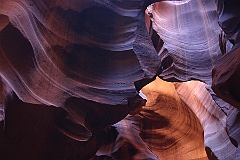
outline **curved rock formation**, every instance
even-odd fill
[[[239,32],[240,24],[240,13],[238,8],[239,2],[235,0],[229,1],[221,0],[217,1],[219,18],[219,23],[226,35],[226,36],[231,42],[234,45],[230,51],[226,54],[218,61],[213,70],[213,87],[214,91],[218,94],[219,97],[233,105],[239,109],[240,109],[240,101],[239,97],[240,95],[238,82],[240,78],[239,71],[239,61],[238,63],[240,48],[239,50],[240,44],[240,30]]]
[[[162,61],[168,57],[166,56],[171,56],[173,59],[173,64],[169,63],[168,68],[164,70],[160,76],[167,80],[176,79],[182,81],[193,79],[197,79],[205,82],[211,84],[211,72],[214,64],[222,55],[220,50],[219,43],[219,35],[221,31],[220,27],[217,22],[218,17],[216,10],[216,6],[214,2],[205,0],[203,1],[198,0],[196,1],[191,1],[187,3],[183,4],[177,5],[171,2],[161,2],[152,4],[149,9],[152,15],[151,19],[153,22],[152,27],[162,39],[164,43],[161,50],[159,52]]]
[[[121,2],[83,1],[80,2],[76,1],[68,4],[57,1],[12,1],[2,1],[0,11],[4,18],[2,24],[0,35],[1,57],[1,76],[22,101],[29,103],[50,105],[63,108],[67,110],[66,121],[72,121],[72,127],[65,129],[68,136],[74,132],[73,126],[77,125],[83,126],[85,135],[80,136],[78,140],[88,140],[94,132],[107,126],[106,124],[113,124],[125,117],[131,109],[130,102],[137,95],[134,82],[147,78],[152,78],[156,75],[160,62],[158,57],[149,37],[145,26],[144,17],[143,0],[128,2],[127,6],[125,1]],[[109,122],[103,121],[102,127],[96,125],[93,119],[99,119],[107,113],[97,113],[104,108],[110,113],[111,108],[115,108],[117,112],[116,118],[113,122],[111,118],[106,118]]]
[[[143,106],[139,114],[131,115],[114,125],[118,133],[117,137],[108,145],[103,145],[97,153],[97,157],[104,156],[102,155],[112,157],[115,159],[184,159],[208,159],[204,148],[203,139],[203,131],[198,119],[188,106],[180,99],[173,84],[157,78],[156,80],[146,86],[142,90],[148,100],[146,106]],[[132,150],[128,154],[122,154],[128,157],[119,157],[119,152],[125,148],[125,152],[128,153],[127,150]]]
[[[213,100],[211,96],[205,88],[205,84],[195,81],[188,82],[174,84],[178,93],[182,100],[188,105],[198,118],[202,125],[204,132],[204,142],[205,146],[211,149],[215,156],[219,159],[234,159],[236,156],[236,148],[231,142],[226,130],[226,116],[224,113]]]
[[[0,133],[0,154],[2,159],[208,159],[238,159],[240,154],[239,145],[240,141],[239,130],[240,89],[238,84],[239,76],[239,21],[240,13],[237,7],[237,0],[219,0],[215,1],[199,0],[164,1],[152,0],[50,0],[0,0],[0,125],[3,129]],[[194,79],[200,81],[180,82],[171,83],[160,80],[157,76],[167,81],[186,81]]]
[[[207,157],[206,153],[204,149],[203,138],[203,129],[200,123],[198,118],[191,110],[188,104],[184,103],[181,98],[178,94],[177,91],[172,83],[162,81],[161,79],[157,78],[155,81],[143,88],[143,94],[144,92],[148,99],[148,101],[146,105],[140,113],[142,125],[142,130],[140,135],[147,144],[154,154],[158,156],[159,159],[205,159]]]
[[[1,7],[1,13],[9,17],[10,23],[1,30],[1,49],[2,53],[1,60],[6,63],[4,66],[8,66],[8,71],[4,70],[1,73],[12,87],[21,100],[31,103],[40,103],[57,106],[63,106],[63,104],[68,97],[79,97],[98,102],[115,105],[116,104],[127,104],[126,98],[135,96],[135,90],[133,82],[145,78],[153,77],[155,75],[160,62],[147,34],[143,19],[144,13],[141,9],[142,1],[135,1],[129,4],[131,8],[124,8],[124,2],[114,4],[110,7],[107,2],[102,3],[97,1],[91,3],[91,1],[75,2],[68,5],[54,1],[50,2],[46,1],[36,1],[32,2],[24,1],[3,1]],[[11,79],[19,80],[17,84],[12,82]],[[24,64],[22,69],[16,65]],[[26,51],[20,52],[21,50],[26,48]],[[24,92],[24,95],[18,92]],[[147,61],[145,57],[149,57]],[[9,75],[11,71],[13,75]]]

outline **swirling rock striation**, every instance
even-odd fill
[[[145,159],[205,159],[209,158],[228,159],[239,158],[239,61],[239,12],[235,0],[227,1],[189,0],[160,2],[156,0],[73,0],[69,1],[57,0],[1,0],[0,5],[0,125],[3,129],[0,133],[0,151],[3,159]],[[164,82],[158,78],[154,81],[157,75],[168,81],[185,81],[193,79],[197,79],[203,82],[194,81],[183,83],[176,83]],[[214,94],[210,88],[207,93],[205,82],[209,88],[212,83],[212,75]],[[147,98],[147,102],[137,94],[141,89],[141,96]],[[145,10],[149,4],[148,10],[145,15]],[[223,102],[219,97],[230,103]],[[150,84],[143,88],[148,82]]]
[[[158,78],[146,86],[142,90],[148,100],[145,106],[143,106],[141,111],[137,114],[128,116],[121,121],[114,125],[113,125],[118,133],[116,137],[112,136],[112,143],[103,145],[98,151],[96,155],[97,157],[106,156],[116,159],[168,159],[208,159],[204,148],[203,133],[202,135],[203,129],[197,117],[185,103],[180,99],[174,86],[174,84],[162,80]],[[122,153],[122,157],[118,156]],[[121,152],[121,150],[126,152]]]
[[[218,159],[236,159],[236,152],[237,148],[232,143],[228,134],[226,126],[227,116],[214,101],[211,96],[205,88],[205,84],[201,82],[195,81],[188,81],[190,82],[178,83],[175,84],[177,92],[183,101],[188,105],[198,118],[200,121],[204,131],[204,142],[205,146],[209,148],[214,154]]]
[[[79,2],[75,1],[68,5],[57,1],[18,1],[2,1],[1,12],[9,18],[10,23],[1,30],[1,60],[5,62],[0,63],[9,68],[1,71],[2,76],[7,80],[21,100],[31,103],[39,103],[57,106],[63,106],[64,101],[69,97],[79,97],[98,102],[108,104],[127,104],[126,98],[135,96],[134,82],[143,78],[153,77],[155,75],[160,62],[148,36],[144,28],[143,13],[142,9],[143,1],[136,1],[128,2],[127,6],[125,1],[119,2],[103,1],[83,1]],[[12,79],[20,82],[15,84]],[[23,92],[26,94],[19,94]]]
[[[217,9],[215,3],[212,1],[199,1],[190,1],[187,3],[180,4],[171,2],[161,2],[152,4],[149,9],[152,15],[153,28],[161,38],[164,43],[161,50],[159,52],[162,61],[169,56],[173,58],[173,64],[169,63],[168,68],[164,70],[160,76],[167,80],[177,80],[184,81],[192,79],[198,79],[207,83],[211,84],[211,72],[214,64],[221,56],[221,52],[219,46],[219,35],[221,31],[219,26],[217,22]]]
[[[23,102],[35,104],[41,104],[64,108],[68,113],[63,120],[62,124],[68,124],[59,126],[64,133],[72,138],[85,141],[89,139],[95,131],[104,129],[107,125],[115,123],[126,116],[135,104],[131,105],[135,100],[140,101],[134,98],[137,94],[135,87],[134,82],[147,78],[154,78],[160,65],[160,61],[148,35],[145,25],[144,16],[144,1],[140,0],[136,1],[97,1],[73,1],[68,3],[55,0],[53,1],[32,1],[22,0],[18,1],[14,0],[11,1],[5,0],[1,1],[0,12],[2,18],[1,22],[0,43],[0,68],[1,78],[17,95]],[[112,111],[111,106],[116,112],[115,117],[119,117],[114,120],[105,117],[102,124],[98,126],[97,120]],[[85,133],[80,136],[74,137],[79,131]],[[83,126],[77,131],[73,128],[79,125]],[[3,100],[5,93],[3,89]]]
[[[213,86],[212,84],[213,89],[219,97],[226,101],[232,105],[240,109],[240,92],[239,94],[240,88],[238,83],[240,79],[239,71],[239,67],[240,65],[238,59],[239,59],[240,45],[240,30],[239,32],[240,24],[240,13],[238,8],[239,2],[235,0],[230,1],[220,0],[216,1],[218,5],[219,23],[226,35],[226,36],[232,43],[234,45],[231,50],[222,57],[215,65],[213,71]]]

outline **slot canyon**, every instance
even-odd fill
[[[188,160],[192,159],[201,160],[240,160],[240,154],[240,7],[240,0],[86,0],[0,0],[0,160]]]

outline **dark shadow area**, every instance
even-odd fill
[[[67,99],[64,105],[66,110],[68,114],[66,115],[65,119],[69,121],[72,121],[73,125],[76,124],[84,124],[85,128],[92,133],[95,134],[99,132],[108,126],[118,122],[124,118],[129,112],[129,106],[127,105],[114,105],[102,104],[92,101],[80,98],[79,98],[72,97]],[[75,128],[74,125],[73,128]]]
[[[3,49],[4,54],[10,62],[15,68],[16,69],[23,74],[29,74],[31,70],[32,70],[35,68],[33,58],[34,60],[34,53],[31,45],[29,41],[23,36],[21,32],[10,23],[0,32],[0,44],[2,51]]]
[[[150,34],[152,42],[153,42],[153,45],[155,49],[157,52],[158,54],[159,52],[163,46],[164,42],[163,41],[154,29],[153,28],[151,32],[150,33],[152,34]]]
[[[82,82],[91,80],[100,81],[104,81],[101,83],[105,83],[109,82],[113,83],[115,81],[121,81],[126,82],[128,77],[133,79],[141,74],[141,69],[140,69],[138,60],[136,56],[132,50],[120,51],[115,51],[115,52],[103,49],[95,46],[77,45],[72,45],[67,48],[63,48],[60,46],[54,46],[53,49],[56,55],[56,60],[55,64],[69,77]],[[97,77],[99,79],[93,79]],[[129,75],[131,72],[131,77]]]
[[[113,41],[117,39],[117,34],[118,36],[119,32],[117,28],[123,24],[127,24],[131,23],[135,20],[134,19],[126,16],[122,16],[111,10],[106,8],[100,7],[93,7],[84,9],[82,12],[78,12],[70,9],[66,10],[63,9],[59,7],[56,7],[52,12],[58,17],[60,17],[64,24],[68,24],[68,29],[73,31],[83,36],[91,37],[91,39],[97,40],[97,41],[106,43],[107,42],[111,43]],[[132,33],[125,33],[126,36],[130,36],[128,35]]]
[[[238,148],[238,142],[236,140],[231,137],[229,137],[232,144],[237,148]]]
[[[0,123],[0,150],[1,160],[81,160],[87,160],[91,158],[95,153],[103,142],[107,139],[105,131],[101,132],[96,136],[92,136],[88,141],[82,142],[76,140],[66,136],[60,132],[55,122],[64,111],[63,109],[50,106],[30,104],[22,102],[15,94],[7,97],[6,108],[5,126],[3,130],[3,122]]]
[[[232,76],[230,77],[228,82],[227,83],[229,90],[231,96],[235,98],[234,99],[238,101],[239,103],[240,101],[240,84],[239,86],[240,78],[240,64]]]
[[[209,147],[205,147],[205,150],[209,159],[210,160],[218,160],[218,159]]]
[[[164,70],[170,67],[173,63],[173,58],[169,55],[162,60],[161,65],[163,69]]]

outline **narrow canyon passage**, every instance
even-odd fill
[[[128,159],[139,160],[177,159],[181,160],[196,159],[203,159],[238,160],[240,156],[240,87],[239,83],[240,77],[240,19],[239,0],[181,0],[177,1],[167,0],[0,0],[0,160],[22,159],[27,160],[107,160],[111,159],[122,160]]]

